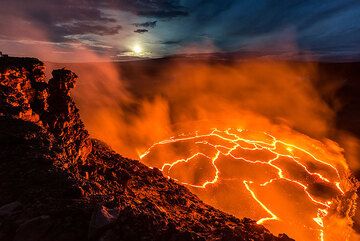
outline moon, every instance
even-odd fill
[[[139,44],[135,44],[137,45],[134,45],[132,50],[135,54],[140,55],[141,54],[143,50],[141,46]]]

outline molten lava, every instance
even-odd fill
[[[268,133],[237,129],[228,129],[224,130],[214,129],[208,133],[183,134],[169,139],[158,142],[149,147],[139,158],[151,166],[157,167],[166,175],[189,187],[196,194],[206,202],[216,207],[240,217],[250,217],[258,220],[257,224],[263,224],[273,232],[285,232],[298,240],[326,240],[327,234],[331,232],[326,225],[326,220],[334,204],[334,200],[341,198],[349,187],[347,180],[346,167],[340,165],[342,156],[337,154],[337,150],[328,150],[323,143],[314,140],[308,137],[278,139],[274,136]]]

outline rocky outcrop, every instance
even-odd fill
[[[0,223],[0,241],[69,241],[87,240],[91,241],[140,240],[185,240],[227,240],[232,241],[253,240],[274,241],[280,240],[287,241],[291,240],[286,235],[274,236],[266,229],[249,219],[241,220],[215,209],[201,201],[186,188],[167,178],[157,169],[150,169],[138,161],[127,159],[116,153],[101,141],[90,139],[79,116],[78,110],[70,95],[70,89],[75,86],[76,75],[68,70],[62,69],[53,71],[53,77],[46,83],[44,76],[42,63],[36,59],[0,58]]]
[[[75,85],[77,77],[74,73],[69,70],[64,69],[54,70],[52,74],[53,78],[47,83],[45,80],[44,67],[43,63],[36,59],[16,58],[0,58],[1,67],[0,82],[0,115],[10,118],[16,118],[35,123],[43,127],[56,137],[57,143],[64,153],[69,163],[73,163],[77,161],[85,161],[87,156],[91,151],[91,143],[88,132],[85,130],[84,125],[80,118],[79,112],[74,102],[70,96],[70,91]]]
[[[70,91],[75,85],[77,77],[71,70],[61,69],[52,71],[53,78],[49,80],[48,89],[48,96],[47,101],[48,107],[44,114],[44,121],[48,130],[55,136],[58,137],[59,145],[63,147],[66,155],[72,162],[76,162],[78,160],[85,161],[88,155],[91,151],[91,143],[88,132],[86,131],[83,123],[80,118],[79,112],[74,102],[70,96]]]
[[[45,110],[46,110],[46,85],[43,72],[44,67],[42,63],[35,59],[25,59],[5,58],[0,58],[0,116],[7,116],[35,122],[39,122],[39,112]]]

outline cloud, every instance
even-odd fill
[[[111,26],[107,26],[96,24],[77,23],[75,24],[65,24],[59,27],[58,28],[58,33],[60,33],[65,36],[74,34],[93,34],[102,36],[107,35],[114,35],[118,33],[122,28],[122,26],[121,25]]]
[[[106,14],[96,7],[85,5],[77,4],[72,1],[68,0],[61,2],[39,0],[35,0],[30,2],[23,2],[21,3],[8,0],[4,0],[3,6],[0,10],[0,14],[4,20],[8,19],[19,22],[20,21],[24,23],[28,22],[41,28],[47,33],[50,40],[56,42],[61,42],[66,40],[63,36],[72,35],[92,34],[101,36],[108,35],[112,35],[117,34],[122,27],[118,24],[116,19]],[[0,29],[3,35],[14,35],[13,37],[17,38],[22,33],[17,33],[13,31],[5,31],[10,29],[0,23]]]
[[[102,36],[107,35],[116,35],[122,28],[120,22],[123,23],[114,14],[110,14],[108,10],[112,12],[128,12],[140,16],[149,16],[161,18],[170,18],[188,15],[187,9],[179,4],[179,1],[173,0],[153,1],[137,0],[139,1],[121,0],[114,1],[112,0],[97,1],[93,0],[85,0],[80,2],[71,0],[56,1],[34,0],[30,2],[26,1],[19,2],[10,0],[3,0],[0,14],[3,19],[12,18],[12,19],[19,18],[37,25],[49,33],[49,39],[55,42],[66,41],[65,36],[91,34]],[[157,20],[139,23],[133,25],[141,29],[148,28],[153,28],[157,25]],[[0,32],[5,36],[9,35],[2,29],[0,23]]]
[[[146,17],[150,16],[160,19],[169,19],[188,15],[188,9],[181,5],[180,1],[174,0],[151,1],[139,0],[135,1],[131,0],[106,0],[102,1],[88,0],[77,1],[71,0],[52,1],[42,0],[23,1],[1,0],[0,16],[2,17],[0,23],[0,48],[14,54],[25,54],[19,50],[25,48],[29,45],[29,41],[39,41],[63,47],[62,51],[67,51],[66,44],[71,43],[82,44],[98,52],[103,48],[103,53],[107,53],[110,49],[102,46],[113,46],[113,48],[126,48],[125,44],[121,43],[115,47],[114,42],[116,38],[123,39],[126,44],[126,38],[131,38],[131,31],[140,34],[149,31],[145,29],[156,27],[158,20],[154,19],[150,21],[144,20],[137,22],[135,19],[139,17]],[[134,31],[128,28],[129,24],[138,28]],[[114,36],[114,38],[108,38],[108,36]],[[21,49],[18,45],[23,45]],[[34,29],[40,30],[34,32]]]
[[[183,41],[181,40],[169,40],[165,41],[160,41],[159,44],[170,45],[174,45],[179,44]]]
[[[103,45],[111,45],[115,48],[127,48],[126,43],[130,43],[136,33],[145,33],[144,29],[149,30],[156,27],[156,38],[162,49],[151,49],[156,55],[171,54],[177,51],[176,42],[166,40],[181,39],[184,44],[200,43],[205,38],[210,39],[218,50],[229,52],[248,49],[254,46],[264,46],[268,43],[269,49],[274,49],[270,40],[277,39],[281,42],[287,29],[291,29],[294,44],[301,50],[310,51],[315,55],[330,56],[359,56],[360,52],[358,45],[360,38],[360,26],[356,24],[360,14],[360,3],[348,0],[342,1],[330,1],[326,4],[310,1],[304,1],[300,3],[282,2],[271,0],[261,3],[249,0],[240,1],[232,0],[224,0],[220,2],[215,0],[195,0],[191,1],[169,0],[100,0],[65,0],[57,1],[39,0],[25,1],[1,0],[0,17],[0,40],[34,40],[45,41],[30,31],[28,25],[32,25],[46,33],[46,40],[57,44],[70,43],[77,40],[101,41]],[[155,42],[154,36],[149,36],[148,41]],[[261,21],[257,20],[261,15]]]
[[[161,0],[156,1],[140,0],[135,1],[133,0],[119,0],[115,1],[109,0],[105,0],[100,3],[101,6],[106,8],[117,9],[130,12],[136,15],[148,17],[165,18],[171,18],[187,16],[189,15],[189,9],[181,5],[179,0]],[[93,0],[90,2],[99,2],[94,0]]]
[[[147,21],[149,22],[137,23],[132,24],[136,27],[150,28],[154,28],[156,26],[157,22],[158,21]]]
[[[166,11],[162,10],[152,10],[154,11],[148,10],[144,10],[146,11],[139,11],[138,14],[143,16],[150,17],[167,18],[172,18],[182,16],[188,16],[189,14],[188,12],[179,10]]]
[[[136,33],[142,34],[148,32],[148,30],[146,29],[137,29],[133,31]]]
[[[249,0],[240,1],[226,0],[219,2],[215,0],[202,0],[195,3],[191,9],[191,27],[183,30],[189,36],[186,40],[189,42],[198,40],[194,36],[205,32],[210,34],[216,46],[225,51],[232,51],[246,48],[248,44],[258,43],[267,44],[270,35],[273,39],[276,37],[281,41],[283,31],[287,29],[293,29],[294,37],[294,42],[301,50],[310,51],[317,55],[322,54],[329,56],[337,53],[337,56],[344,56],[348,55],[355,56],[359,56],[359,48],[355,47],[360,39],[360,26],[356,24],[360,14],[360,2],[347,0],[341,1],[328,1],[326,5],[315,1],[286,1],[280,2],[275,0],[271,0],[260,3]],[[270,50],[276,50],[270,43]],[[258,21],[260,15],[262,21]],[[322,51],[325,46],[327,49]]]

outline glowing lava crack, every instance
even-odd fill
[[[214,128],[210,133],[189,135],[182,135],[155,143],[139,156],[145,163],[159,168],[166,175],[189,187],[205,201],[215,206],[230,212],[240,217],[245,214],[234,208],[234,203],[244,202],[255,210],[252,218],[257,218],[261,214],[266,214],[259,218],[257,223],[265,225],[273,231],[282,231],[299,238],[299,233],[289,231],[288,227],[276,227],[276,222],[288,223],[292,228],[301,223],[304,229],[314,233],[319,240],[324,240],[324,219],[327,215],[335,197],[345,195],[341,183],[342,178],[336,166],[327,159],[321,147],[310,144],[311,148],[303,148],[304,145],[296,145],[287,141],[282,141],[267,133],[236,129],[219,130]],[[304,206],[304,210],[309,213],[304,214],[304,221],[294,221],[300,214],[291,215],[281,210],[295,205]],[[236,187],[241,194],[234,194],[240,201],[228,201],[227,194],[223,201],[223,195],[216,195],[224,189],[230,189]],[[285,196],[289,196],[289,206],[281,207],[283,200]],[[301,237],[301,240],[309,240],[313,238],[310,233],[306,238]],[[253,166],[265,171],[261,175]],[[309,149],[317,151],[313,154]],[[217,185],[225,185],[219,189]],[[226,186],[227,182],[234,183]],[[308,215],[310,220],[305,220]],[[166,160],[165,164],[162,160]]]

